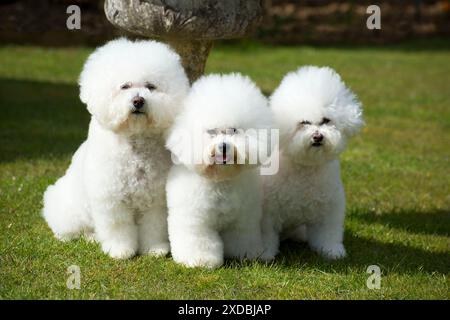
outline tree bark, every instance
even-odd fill
[[[196,79],[203,73],[206,61],[214,39],[226,39],[243,37],[253,30],[261,20],[263,7],[262,0],[105,0],[105,13],[108,20],[114,25],[129,32],[142,36],[154,38],[160,38],[171,45],[182,57],[184,66],[191,82]]]
[[[210,51],[214,42],[206,40],[196,40],[174,39],[170,39],[166,42],[181,56],[184,69],[191,83],[192,83],[204,73],[205,68],[207,59]]]

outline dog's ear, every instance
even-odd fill
[[[106,108],[102,108],[102,106],[105,102],[103,97],[99,92],[99,90],[96,90],[95,84],[90,84],[86,81],[87,82],[80,82],[80,100],[85,103],[90,114],[94,116],[99,115],[97,114],[103,110],[106,110]],[[93,93],[97,91],[97,94]]]
[[[119,110],[113,111],[109,106],[112,100],[111,80],[106,76],[104,71],[105,65],[103,60],[103,55],[104,49],[100,48],[91,54],[84,65],[78,81],[80,89],[80,100],[85,103],[90,114],[106,128],[113,129],[118,126],[120,121],[113,122],[118,119],[117,115],[112,112],[120,112]]]
[[[99,92],[99,87],[104,80],[98,73],[99,71],[96,62],[99,55],[99,48],[94,53],[90,55],[84,65],[78,81],[80,89],[80,99],[83,103],[87,105],[88,110],[93,116],[95,113],[94,106],[100,105],[98,99],[102,99],[103,94]]]
[[[102,88],[94,84],[80,82],[80,100],[85,103],[89,112],[100,124],[106,128],[113,130],[117,127],[120,123],[116,118],[114,114],[110,113],[113,111],[109,108],[110,100],[110,93],[106,89],[103,94]],[[118,113],[121,110],[117,110]]]
[[[345,121],[344,131],[347,136],[351,137],[357,134],[361,129],[364,125],[365,123],[362,116],[362,110],[359,102],[354,102],[356,103],[351,104],[346,107],[347,113],[346,111],[347,115]]]
[[[330,116],[336,124],[339,129],[345,137],[349,138],[357,134],[365,124],[363,118],[363,116],[361,104],[354,93],[341,81],[341,87],[336,97],[330,107]]]
[[[187,165],[190,164],[192,156],[191,157],[192,145],[191,136],[189,131],[186,127],[181,126],[176,123],[170,131],[166,140],[166,148],[171,151],[172,157],[172,161],[174,164],[178,164],[182,163]]]
[[[273,150],[271,143],[271,130],[267,128],[253,128],[245,130],[244,135],[241,136],[236,140],[238,148],[238,154],[245,157],[245,162],[251,164],[256,165],[260,165],[267,162],[270,158]],[[240,159],[239,161],[243,161],[244,159]]]
[[[355,95],[349,91],[345,104],[338,108],[336,108],[335,113],[338,118],[337,120],[341,129],[341,130],[346,137],[349,138],[357,134],[365,124],[363,118],[361,104],[357,99]]]

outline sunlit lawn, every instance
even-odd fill
[[[65,172],[72,154],[86,135],[89,115],[79,100],[76,82],[84,60],[92,49],[53,49],[33,47],[0,47],[0,298],[203,298],[282,299],[449,298],[450,238],[450,49],[417,47],[355,48],[273,47],[256,45],[218,46],[212,51],[207,68],[207,72],[225,72],[238,71],[250,75],[268,95],[273,90],[286,72],[305,64],[329,65],[338,71],[363,102],[367,125],[360,136],[354,139],[342,158],[343,174],[348,201],[345,242],[349,256],[338,262],[325,262],[304,245],[285,243],[276,261],[270,265],[230,261],[218,270],[187,269],[174,263],[171,258],[138,257],[127,261],[116,261],[103,254],[97,245],[80,240],[66,243],[56,241],[40,215],[43,191]],[[377,264],[382,270],[381,290],[369,290],[366,286],[366,268]],[[81,269],[81,290],[69,290],[66,286],[66,268],[77,264]]]

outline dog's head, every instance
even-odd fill
[[[122,38],[110,42],[96,50],[88,59],[79,79],[81,100],[86,103],[89,111],[102,126],[110,130],[127,133],[138,133],[152,128],[159,129],[165,129],[169,127],[180,107],[189,87],[188,81],[178,55],[166,45],[155,41],[139,41],[135,42]]]
[[[273,125],[273,119],[266,99],[257,87],[250,79],[239,74],[232,74],[228,75],[211,75],[203,77],[193,84],[192,88],[185,101],[183,111],[177,119],[167,141],[167,147],[171,150],[177,161],[209,178],[220,180],[233,177],[247,168],[256,168],[270,153],[267,136],[268,132]]]
[[[283,152],[289,156],[298,163],[307,165],[318,164],[334,159],[344,150],[349,138],[357,133],[363,125],[362,112],[361,107],[355,96],[345,85],[338,74],[333,70],[326,67],[322,68],[309,66],[300,69],[287,75],[269,100],[280,130],[280,135]]]

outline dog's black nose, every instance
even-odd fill
[[[323,136],[321,133],[317,132],[315,132],[312,136],[313,141],[316,143],[318,143],[322,141],[324,137]]]
[[[144,98],[140,97],[141,96],[137,96],[132,99],[133,106],[137,109],[139,109],[143,107],[145,102]]]

